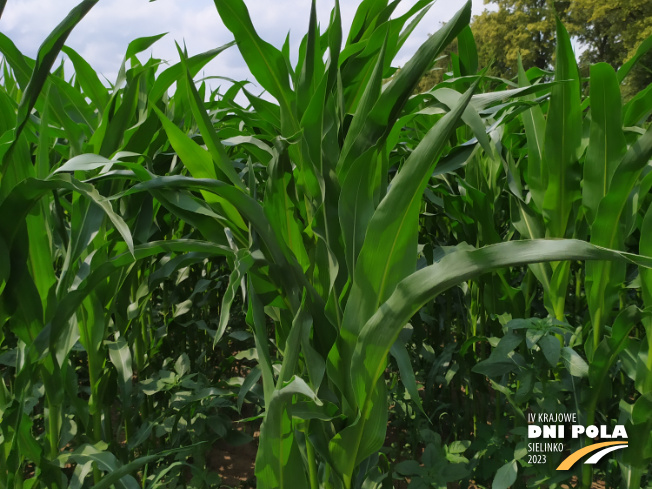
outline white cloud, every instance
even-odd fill
[[[169,32],[145,54],[173,62],[179,60],[174,42],[185,43],[190,54],[196,54],[229,42],[233,37],[221,22],[213,2],[209,0],[160,0],[151,3],[146,0],[101,0],[83,19],[69,37],[67,44],[77,51],[99,72],[110,80],[114,80],[129,42],[136,38]],[[79,1],[75,0],[9,0],[0,21],[0,31],[9,37],[25,55],[35,57],[39,46],[48,34]],[[245,0],[256,29],[265,40],[280,48],[288,32],[291,31],[291,52],[295,53],[308,25],[310,1],[304,0]],[[420,44],[463,6],[463,2],[456,0],[440,0],[431,9],[405,45],[395,61],[403,65]],[[230,49],[220,55],[206,67],[205,74],[228,76],[236,79],[251,78],[244,62],[237,49]],[[359,1],[340,0],[345,37]],[[318,18],[323,30],[328,23],[334,0],[317,0]],[[403,1],[395,15],[400,15],[413,5],[415,1]],[[473,13],[477,14],[484,9],[482,0],[473,0]]]

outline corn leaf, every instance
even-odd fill
[[[607,193],[614,174],[627,148],[625,139],[622,129],[621,102],[620,91],[615,72],[608,63],[599,63],[591,66],[590,73],[591,119],[589,144],[584,164],[583,203],[587,210],[587,216],[589,223],[593,222],[600,201]]]
[[[579,155],[582,133],[582,124],[580,102],[580,89],[579,74],[569,36],[561,22],[557,20],[557,40],[555,80],[563,82],[552,87],[549,112],[546,126],[543,164],[548,168],[548,176],[543,205],[543,213],[548,225],[549,237],[565,237],[573,206],[580,196],[579,191]]]
[[[39,48],[35,66],[18,109],[15,136],[16,140],[22,131],[42,89],[45,84],[51,69],[65,42],[72,30],[99,0],[84,0],[71,10],[64,20],[51,32]]]
[[[420,79],[440,52],[450,43],[469,22],[471,11],[471,3],[467,2],[463,8],[455,14],[451,20],[424,43],[415,54],[388,84],[370,114],[358,137],[348,145],[343,147],[342,154],[338,163],[338,174],[343,171],[347,171],[349,166],[372,145],[376,144],[382,138],[387,137],[391,129],[398,118],[404,106]]]
[[[392,292],[397,283],[414,271],[416,267],[417,231],[420,199],[437,160],[468,104],[475,85],[458,102],[456,107],[443,117],[428,133],[412,153],[394,180],[390,189],[370,220],[364,243],[360,251],[351,292],[344,312],[343,323],[337,343],[329,355],[329,373],[336,381],[341,389],[350,395],[348,375],[351,355],[360,329]]]
[[[652,127],[648,129],[628,150],[617,169],[607,193],[600,202],[595,220],[592,227],[591,242],[596,245],[614,249],[622,249],[624,241],[628,234],[624,228],[623,215],[631,192],[638,180],[640,175],[652,156]],[[594,345],[596,349],[601,339],[602,328],[617,297],[616,292],[619,283],[612,275],[613,264],[608,263],[587,263],[586,276],[587,300],[593,324],[594,338]]]
[[[246,6],[242,0],[214,0],[215,5],[222,20],[228,29],[233,33],[240,51],[247,65],[258,82],[280,103],[282,120],[293,121],[294,115],[291,106],[291,92],[289,82],[289,75],[286,63],[281,52],[271,45],[260,38],[253,25]]]
[[[392,294],[365,324],[357,340],[350,369],[357,374],[354,378],[354,390],[358,405],[363,406],[368,402],[385,366],[387,355],[402,328],[424,303],[432,300],[442,292],[455,285],[501,267],[518,266],[531,263],[567,260],[620,260],[648,268],[652,267],[652,257],[645,257],[608,249],[577,240],[566,239],[562,240],[532,240],[501,243],[470,251],[462,249],[445,255],[440,261],[414,273],[400,283]]]
[[[284,487],[295,487],[299,488],[308,487],[308,483],[293,428],[292,418],[288,409],[292,399],[296,394],[307,397],[320,406],[321,402],[315,394],[301,378],[293,377],[290,381],[279,387],[272,395],[261,430],[261,442],[256,458],[255,468],[258,485],[264,489],[274,489]]]

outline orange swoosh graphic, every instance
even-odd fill
[[[604,447],[621,444],[626,446],[627,442],[617,441],[610,442],[605,442],[593,444],[576,451],[570,455],[558,466],[556,470],[568,470],[581,458],[585,455],[592,452]]]

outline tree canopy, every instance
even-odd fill
[[[508,78],[516,76],[517,62],[519,53],[526,67],[538,67],[544,69],[550,67],[555,47],[555,16],[564,17],[570,2],[556,2],[552,0],[500,0],[494,3],[499,7],[497,11],[485,11],[473,19],[472,28],[476,39],[481,65],[486,67],[492,62],[491,74]]]
[[[561,1],[551,0],[485,0],[486,4],[490,3],[497,6],[497,10],[484,12],[473,19],[472,27],[477,43],[481,65],[486,66],[491,62],[491,74],[507,78],[515,77],[519,53],[526,68],[535,66],[544,69],[552,67],[555,44],[555,18],[559,18],[565,23],[570,34],[577,39],[582,50],[580,57],[581,65],[605,60],[616,69],[633,56],[638,46],[652,34],[652,2],[648,0],[572,0]],[[639,65],[629,78],[629,89],[633,92],[652,82],[652,55],[639,60]]]
[[[612,0],[608,2],[601,0],[573,0],[568,18],[568,26],[572,35],[576,36],[585,48],[581,55],[580,60],[583,65],[599,62],[607,62],[616,68],[633,57],[639,45],[652,34],[652,0]],[[624,91],[626,95],[636,93],[652,82],[652,54],[648,54],[640,61],[627,81]]]

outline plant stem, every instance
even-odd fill
[[[309,471],[310,485],[311,489],[319,489],[319,485],[316,460],[314,449],[309,439],[308,433],[309,429],[309,422],[307,422],[306,427],[304,432],[305,434],[306,449],[308,461]]]
[[[348,474],[344,474],[343,476],[344,484],[345,489],[350,489],[351,487],[351,480],[352,476]]]
[[[55,403],[48,401],[48,409],[49,413],[48,418],[48,434],[50,445],[50,458],[53,460],[59,455],[59,439],[61,420],[61,407]]]

